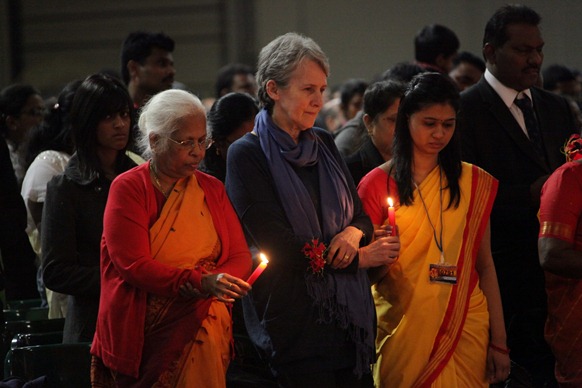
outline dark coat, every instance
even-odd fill
[[[340,153],[344,158],[356,152],[361,147],[368,135],[366,128],[363,121],[363,111],[359,111],[356,116],[345,123],[334,135],[334,141]]]
[[[368,136],[359,150],[346,158],[346,164],[350,172],[356,186],[357,186],[362,178],[369,172],[385,162],[382,156],[373,143],[370,137]]]
[[[47,288],[57,292],[69,295],[63,342],[91,342],[94,334],[99,304],[100,286],[100,246],[103,227],[103,216],[111,181],[101,176],[86,177],[81,173],[77,156],[73,155],[64,173],[56,176],[48,183],[42,219],[42,247],[43,279]],[[123,171],[135,166],[129,158],[125,158]]]
[[[9,150],[4,138],[0,137],[0,255],[2,259],[3,274],[0,269],[0,289],[6,289],[6,300],[27,299],[36,299],[40,298],[36,285],[36,268],[34,263],[36,256],[31,246],[26,232],[27,220],[27,214],[24,202],[20,194],[10,157]]]
[[[251,241],[270,256],[269,268],[257,280],[251,293],[242,300],[246,327],[253,343],[266,354],[272,368],[278,372],[287,373],[307,373],[336,370],[353,366],[355,359],[355,347],[346,338],[346,332],[331,322],[317,323],[319,312],[308,293],[305,278],[308,262],[301,251],[306,242],[295,236],[280,199],[268,163],[257,136],[249,133],[236,141],[229,149],[228,156],[226,186],[227,192]],[[296,169],[297,174],[308,189],[315,208],[321,215],[317,166],[308,166]],[[373,230],[369,217],[365,214],[354,185],[349,183],[354,205],[354,214],[351,225],[363,230],[366,236],[372,236]],[[347,176],[348,172],[344,162],[333,142],[332,136],[323,130],[316,128],[315,133],[329,149]],[[358,256],[352,262],[343,272],[354,273],[358,270]],[[363,237],[362,243],[367,244],[367,238]]]

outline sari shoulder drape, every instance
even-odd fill
[[[160,216],[150,229],[151,252],[153,259],[175,267],[193,269],[199,261],[206,259],[210,256],[217,258],[220,252],[220,241],[211,216],[210,211],[206,202],[204,193],[195,176],[179,179],[163,207]]]

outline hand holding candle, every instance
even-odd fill
[[[387,197],[388,209],[388,216],[389,224],[391,227],[391,235],[394,236],[396,235],[395,211],[393,201],[391,197]]]
[[[261,274],[267,266],[268,262],[267,256],[262,253],[259,254],[261,261],[261,262],[257,268],[255,270],[250,276],[247,281],[248,285],[252,285],[255,281]]]

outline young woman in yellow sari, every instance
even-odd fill
[[[378,359],[374,369],[375,384],[379,387],[486,387],[489,383],[504,380],[508,376],[510,364],[498,287],[490,250],[488,220],[498,183],[484,170],[461,161],[455,126],[459,95],[453,83],[446,77],[436,73],[424,73],[413,79],[401,101],[397,119],[392,160],[373,170],[363,178],[358,189],[365,209],[380,236],[389,222],[387,198],[391,197],[396,201],[395,216],[401,243],[400,256],[396,262],[383,268],[373,289],[378,321],[376,346]]]

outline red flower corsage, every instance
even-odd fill
[[[582,138],[577,134],[573,134],[567,141],[563,148],[563,152],[566,156],[568,162],[580,159],[582,158]]]
[[[311,270],[312,273],[318,275],[323,275],[323,271],[326,263],[325,258],[327,254],[327,247],[316,238],[305,244],[301,251],[309,261],[309,265],[308,270]]]

